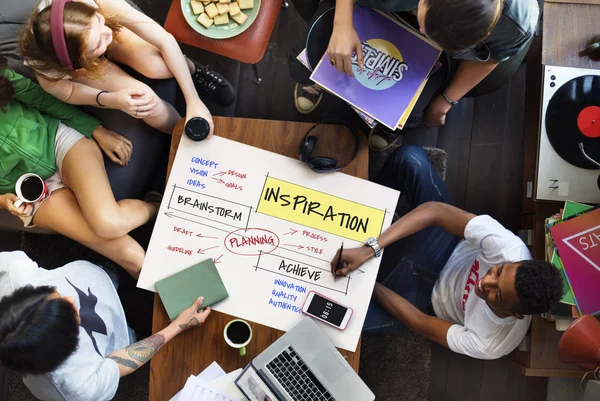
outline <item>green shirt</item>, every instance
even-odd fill
[[[64,103],[46,92],[39,86],[30,80],[5,67],[0,69],[0,76],[7,78],[11,83],[14,89],[14,96],[6,106],[4,110],[0,109],[0,194],[14,193],[16,180],[25,173],[35,173],[45,179],[53,175],[57,170],[54,145],[56,134],[60,121],[90,138],[93,132],[100,124],[98,120],[70,105]]]

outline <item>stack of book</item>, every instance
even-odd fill
[[[322,88],[347,102],[371,128],[380,123],[393,130],[397,128],[402,129],[415,105],[430,75],[442,66],[438,61],[441,52],[440,48],[394,14],[387,14],[365,7],[355,7],[353,18],[354,27],[362,43],[363,68],[359,67],[357,55],[353,55],[352,62],[353,78],[338,71],[330,62],[326,53],[312,72],[311,79]],[[310,70],[305,50],[296,58]]]
[[[563,274],[565,283],[565,291],[560,305],[544,315],[547,319],[555,321],[558,330],[565,330],[573,319],[583,314],[600,314],[600,296],[596,295],[600,287],[600,210],[584,204],[567,201],[560,213],[546,219],[545,223],[546,235],[546,260],[552,263]]]

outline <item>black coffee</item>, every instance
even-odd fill
[[[21,192],[24,198],[30,201],[34,201],[40,197],[43,191],[43,184],[41,180],[36,177],[32,176],[27,178],[22,182],[21,187]]]
[[[250,335],[250,330],[248,326],[244,323],[239,321],[236,321],[229,325],[227,332],[227,336],[229,340],[235,344],[244,344],[249,339]]]

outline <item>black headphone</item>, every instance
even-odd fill
[[[325,173],[338,171],[345,167],[355,159],[359,149],[359,138],[356,130],[343,120],[327,119],[321,121],[310,128],[307,132],[300,144],[299,151],[299,160],[307,164],[315,173]],[[323,124],[332,124],[343,125],[352,133],[354,140],[354,150],[352,158],[347,162],[342,165],[338,166],[337,160],[330,157],[318,156],[320,157],[311,157],[317,142],[317,137],[310,134],[316,127]]]

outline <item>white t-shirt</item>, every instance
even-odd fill
[[[501,318],[494,314],[485,301],[476,295],[474,291],[475,283],[487,273],[491,267],[505,263],[512,263],[531,259],[530,252],[521,239],[505,228],[494,219],[486,215],[481,215],[470,220],[465,229],[465,239],[459,243],[441,272],[432,292],[432,302],[435,313],[438,317],[456,323],[448,329],[447,340],[450,350],[481,359],[496,359],[508,354],[518,346],[527,332],[532,316],[527,316],[523,319],[517,319],[513,317]]]
[[[43,375],[24,375],[23,382],[39,400],[84,401],[92,400],[96,401],[113,399],[117,389],[120,377],[118,365],[113,360],[104,358],[109,354],[129,345],[129,334],[124,312],[116,291],[109,277],[100,267],[85,261],[77,261],[53,270],[42,269],[23,252],[0,252],[0,298],[10,294],[20,287],[30,284],[34,286],[46,285],[54,286],[61,295],[73,297],[80,311],[81,323],[79,333],[79,342],[77,350],[54,371]]]

